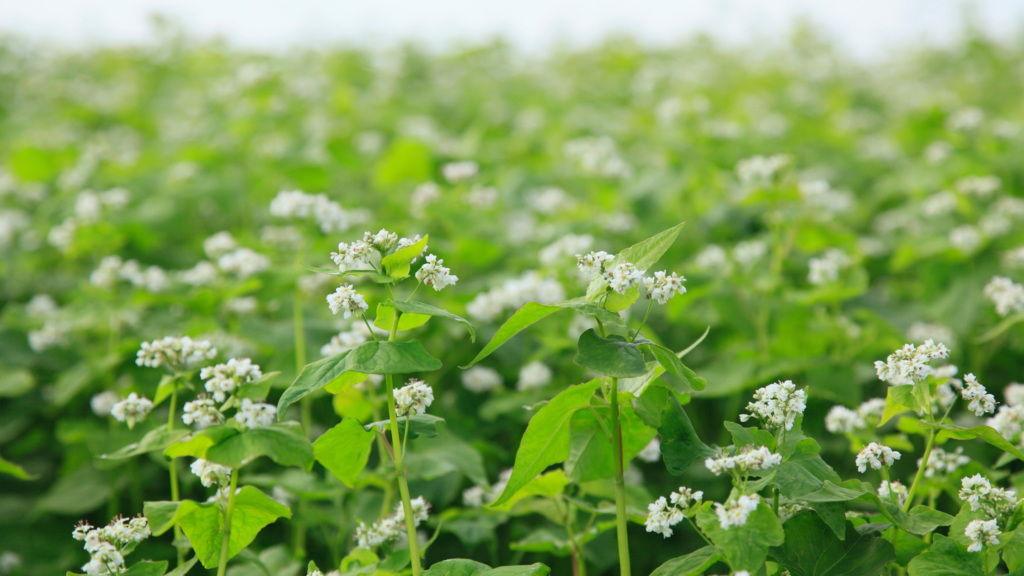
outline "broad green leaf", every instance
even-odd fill
[[[400,374],[416,372],[428,372],[440,369],[441,363],[427,353],[418,341],[407,342],[367,342],[352,350],[308,364],[302,370],[296,379],[282,395],[278,404],[278,417],[282,420],[288,407],[306,395],[325,386],[346,372],[357,372],[365,374]]]
[[[267,399],[273,379],[280,375],[280,371],[275,371],[264,374],[261,378],[253,382],[248,383],[238,388],[236,396],[240,398],[260,399]]]
[[[434,564],[428,569],[421,572],[421,576],[473,576],[478,573],[483,571],[490,570],[490,566],[472,560],[464,559],[449,559]]]
[[[33,512],[43,512],[59,515],[78,516],[96,509],[109,499],[111,489],[109,475],[90,466],[84,466],[66,475],[60,477],[36,503]]]
[[[147,502],[143,509],[154,535],[161,535],[176,524],[180,526],[196,551],[196,555],[206,568],[216,566],[219,560],[224,534],[223,515],[219,504],[215,502],[199,503],[186,500],[179,502]],[[260,530],[280,517],[291,518],[290,510],[270,498],[254,487],[245,486],[235,495],[228,551],[229,557],[233,557],[244,549],[253,541]]]
[[[661,415],[667,403],[669,392],[667,388],[662,386],[648,386],[640,397],[631,399],[630,403],[638,417],[649,427],[657,429],[661,427]]]
[[[389,300],[387,303],[392,307],[402,312],[403,314],[399,321],[400,330],[402,322],[407,314],[415,315],[438,316],[448,318],[466,327],[470,334],[472,343],[476,341],[476,332],[470,323],[465,319],[443,309],[420,302],[415,301],[407,302]]]
[[[350,391],[352,386],[366,380],[368,375],[360,372],[353,372],[349,371],[339,375],[328,383],[324,388],[328,393],[335,394]]]
[[[397,250],[391,254],[383,257],[381,263],[383,269],[386,274],[392,278],[399,280],[409,276],[412,261],[421,255],[421,254],[427,246],[429,235],[425,235],[422,239],[411,245],[401,249]]]
[[[501,505],[492,505],[491,507],[496,510],[506,511],[511,510],[514,505],[524,499],[536,496],[552,499],[561,494],[569,483],[569,479],[563,470],[557,469],[535,477],[514,495]]]
[[[259,457],[264,456],[283,466],[294,466],[310,470],[314,461],[313,448],[297,423],[289,422],[240,431],[230,426],[214,426],[195,433],[178,443],[170,445],[163,453],[172,458],[187,456],[206,459],[233,468],[240,468]]]
[[[568,308],[580,313],[587,315],[594,316],[597,320],[606,325],[619,326],[626,326],[621,316],[593,302],[587,301],[586,298],[581,297],[565,301],[556,302],[550,305],[560,308]]]
[[[390,330],[394,322],[395,308],[385,303],[381,303],[377,305],[376,313],[376,317],[373,321],[374,326],[383,329]],[[397,331],[408,331],[419,327],[426,323],[430,319],[430,315],[418,314],[401,314],[398,322]]]
[[[115,460],[127,458],[155,451],[161,451],[182,438],[190,434],[191,430],[184,428],[168,430],[166,423],[146,434],[139,442],[130,444],[113,453],[99,456],[102,458]]]
[[[777,473],[775,482],[779,489],[787,498],[794,499],[821,489],[825,481],[837,483],[841,480],[831,467],[819,457],[820,447],[813,439],[807,438],[798,443],[795,453],[775,469]]]
[[[146,561],[141,561],[129,567],[126,571],[122,573],[122,576],[164,576],[168,565],[167,561],[154,562]]]
[[[474,447],[450,432],[441,432],[434,438],[426,438],[415,443],[412,449],[404,455],[404,465],[411,474],[427,480],[437,478],[451,472],[460,472],[477,485],[484,486],[488,485],[483,459],[480,454]]]
[[[565,464],[565,471],[574,482],[579,483],[613,477],[615,470],[614,448],[604,430],[615,432],[615,425],[608,407],[598,407],[593,410],[587,409],[577,411],[572,417],[570,425],[571,438],[570,455]],[[626,465],[646,446],[657,432],[644,424],[629,405],[622,405],[620,413],[620,420],[623,444],[623,460]],[[599,414],[605,425],[601,427],[597,419]]]
[[[712,502],[707,502],[702,505],[697,515],[697,523],[707,536],[723,551],[730,566],[734,570],[756,571],[764,564],[770,547],[783,545],[784,541],[783,527],[775,515],[762,500],[757,509],[750,514],[745,525],[722,529],[718,517],[712,509]]]
[[[580,336],[577,352],[574,358],[574,363],[595,373],[614,378],[643,376],[647,371],[647,365],[637,345],[626,341],[622,336],[612,335],[607,338],[601,338],[593,329],[589,329]]]
[[[689,418],[681,405],[674,395],[669,395],[667,404],[661,416],[661,425],[658,430],[661,441],[661,451],[664,463],[669,472],[674,475],[683,474],[690,465],[694,462],[714,455],[715,451],[702,442],[697,435]]]
[[[931,548],[911,560],[908,566],[909,576],[984,576],[983,562],[983,553],[969,553],[966,546],[939,534],[934,534]]]
[[[647,363],[647,372],[643,375],[631,378],[623,378],[619,380],[618,386],[619,392],[628,392],[636,398],[642,396],[654,380],[662,375],[666,370],[658,361]],[[702,335],[687,348],[674,355],[681,359],[700,344],[706,337],[710,330],[710,325]],[[677,393],[684,394],[694,391],[692,386],[681,381],[677,386],[676,382],[669,383]],[[706,384],[706,380],[702,378],[697,378],[702,391]]]
[[[733,439],[733,443],[737,448],[752,445],[766,447],[773,451],[775,450],[775,438],[769,433],[756,427],[745,427],[737,423],[725,421],[724,424],[725,428],[729,431]]]
[[[897,415],[908,411],[912,411],[916,412],[920,411],[920,406],[913,394],[913,386],[890,386],[887,391],[886,405],[882,416],[879,420],[878,427],[884,425],[888,420]]]
[[[649,270],[659,260],[675,241],[685,223],[681,223],[621,251],[616,256],[611,266],[624,262],[632,262],[638,270]],[[607,289],[608,283],[598,274],[588,286],[587,295],[587,300],[593,300]]]
[[[182,564],[170,572],[169,572],[164,576],[185,576],[200,559],[194,555],[192,559]]]
[[[552,572],[546,565],[539,563],[526,566],[507,566],[481,571],[474,574],[474,576],[547,576]]]
[[[694,576],[701,574],[711,566],[723,558],[713,546],[706,546],[688,554],[671,560],[663,564],[653,572],[649,576]]]
[[[1021,460],[1024,460],[1024,454],[1015,446],[1004,438],[996,431],[992,428],[988,426],[978,426],[971,428],[964,428],[953,424],[945,423],[932,423],[921,420],[920,425],[939,429],[942,436],[959,440],[966,440],[978,438]]]
[[[0,457],[0,474],[5,474],[23,480],[32,480],[34,477],[29,474],[20,466],[10,462]]]
[[[876,576],[882,573],[885,565],[896,560],[896,556],[893,545],[876,534],[860,534],[848,521],[846,531],[849,536],[844,540],[839,540],[817,515],[811,512],[800,512],[784,524],[785,543],[769,550],[771,557],[789,570],[792,576]]]
[[[1007,542],[1000,536],[1000,541],[1005,543],[1002,552],[1002,559],[1007,565],[1010,572],[1014,572],[1023,567],[1024,567],[1024,531],[1019,526]],[[953,534],[953,526],[949,529]]]
[[[670,373],[682,380],[683,384],[692,391],[698,391],[703,390],[706,386],[706,380],[697,376],[694,372],[684,365],[676,354],[666,347],[651,343],[645,345],[662,367]]]
[[[827,479],[819,490],[799,496],[799,499],[809,503],[838,502],[857,500],[872,502],[887,519],[913,534],[920,535],[928,534],[940,526],[948,526],[954,521],[954,517],[924,506],[917,506],[911,510],[909,514],[887,500],[881,499],[876,493],[873,487],[856,480],[848,480],[839,485]]]
[[[385,274],[382,274],[374,270],[352,270],[340,271],[334,268],[321,268],[313,267],[303,264],[303,267],[311,271],[319,273],[341,277],[345,277],[349,276],[356,277],[365,277],[369,278],[374,282],[380,284],[385,284],[394,283],[395,279]]]
[[[319,462],[347,486],[351,488],[368,461],[374,439],[375,433],[366,430],[357,420],[350,418],[345,418],[337,425],[326,432],[313,443],[314,457]]]
[[[437,424],[440,422],[445,422],[443,418],[429,414],[422,414],[409,417],[409,437],[414,438],[420,436],[431,438],[438,435]],[[390,420],[384,420],[371,423],[364,426],[368,431],[375,427],[381,431],[390,430]],[[399,429],[399,433],[404,435],[404,431],[406,426],[406,417],[398,418]]]
[[[570,423],[572,416],[576,411],[589,405],[592,396],[600,385],[600,380],[596,379],[586,384],[572,386],[561,392],[537,412],[530,421],[522,439],[516,455],[512,474],[502,494],[492,505],[497,507],[507,501],[548,466],[564,461],[569,457],[570,443]]]
[[[617,312],[628,309],[639,297],[639,286],[633,286],[621,294],[612,290],[607,292],[607,296],[603,303],[605,308],[612,312]]]
[[[35,385],[35,380],[30,371],[23,369],[12,370],[0,367],[1,372],[0,375],[0,397],[17,397],[25,394],[33,389]]]

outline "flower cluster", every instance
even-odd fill
[[[466,306],[467,313],[474,319],[485,322],[491,322],[498,318],[506,308],[518,308],[529,302],[536,302],[542,304],[548,304],[564,300],[566,296],[564,288],[557,279],[544,277],[535,271],[527,271],[519,277],[506,280],[502,285],[480,293],[470,302]]]
[[[97,575],[119,573],[124,569],[124,557],[139,543],[151,535],[147,519],[143,516],[129,519],[119,516],[112,519],[109,525],[103,528],[95,528],[85,522],[81,522],[73,531],[73,539],[84,542],[84,549],[90,553],[90,561],[81,568],[87,575]]]
[[[197,459],[192,463],[190,467],[193,474],[200,478],[202,485],[208,488],[215,485],[226,486],[229,484],[232,468],[202,459]]]
[[[614,291],[619,294],[624,294],[631,289],[638,286],[644,276],[645,270],[638,270],[635,265],[629,262],[622,262],[605,270],[603,274],[603,278]]]
[[[436,291],[440,291],[448,286],[457,284],[458,277],[450,274],[450,269],[443,265],[443,260],[437,259],[435,254],[430,254],[425,257],[425,264],[416,272],[415,276],[418,281],[432,287]]]
[[[791,159],[788,155],[778,154],[767,157],[758,155],[742,160],[737,164],[735,170],[740,181],[745,184],[750,185],[766,184],[770,182],[777,172],[789,164]]]
[[[843,433],[850,433],[867,428],[870,423],[877,422],[878,418],[884,413],[885,400],[876,398],[863,402],[855,411],[840,405],[833,406],[825,418],[826,429],[830,432],[838,434]]]
[[[360,317],[363,313],[363,311],[368,310],[368,305],[363,297],[349,284],[343,284],[336,289],[334,293],[327,295],[326,299],[333,314],[338,314],[339,310],[343,312],[343,317],[347,319],[353,316]]]
[[[264,255],[245,247],[237,249],[225,254],[218,259],[218,266],[223,272],[236,275],[241,279],[245,279],[269,268],[270,264],[270,259]]]
[[[369,526],[361,522],[356,528],[355,539],[359,548],[371,549],[386,543],[405,534],[402,528],[405,522],[405,513],[402,501],[398,502],[392,515],[380,519]],[[414,527],[427,520],[429,516],[430,505],[422,496],[410,500]]]
[[[323,233],[346,232],[353,224],[363,220],[363,216],[357,212],[346,212],[339,203],[331,200],[324,194],[313,195],[297,191],[281,191],[270,203],[270,214],[275,217],[301,219],[314,219]]]
[[[194,341],[189,337],[168,337],[150,342],[143,342],[137,354],[136,365],[154,368],[166,366],[173,371],[179,371],[195,367],[215,357],[218,352],[208,340]]]
[[[933,369],[928,363],[933,360],[948,357],[949,351],[943,343],[935,344],[933,340],[927,340],[921,345],[916,347],[912,344],[906,344],[887,357],[886,362],[876,361],[875,366],[879,380],[889,382],[893,385],[904,385],[922,381],[932,373]]]
[[[820,286],[834,282],[838,280],[840,271],[847,267],[852,263],[848,255],[840,249],[830,249],[818,258],[810,258],[809,265],[808,282],[813,285]]]
[[[929,478],[943,476],[954,473],[961,467],[966,465],[970,462],[970,458],[962,454],[964,448],[958,447],[954,452],[948,452],[938,447],[934,447],[924,468],[924,476]],[[916,462],[919,468],[923,465],[923,457]]]
[[[735,499],[731,499],[724,504],[715,503],[714,507],[721,528],[727,530],[732,527],[736,527],[743,526],[747,521],[749,517],[757,508],[760,502],[760,496],[756,494],[742,495]]]
[[[133,428],[136,423],[145,419],[155,405],[147,398],[138,396],[135,392],[131,392],[128,397],[113,405],[109,413],[117,420],[121,422],[126,422],[129,428]]]
[[[467,390],[476,393],[483,393],[494,389],[499,388],[503,385],[503,380],[500,374],[492,368],[481,366],[475,366],[463,372],[461,377],[463,385]]]
[[[964,400],[969,402],[968,409],[978,416],[994,412],[996,403],[993,394],[988,394],[985,387],[977,381],[973,374],[966,374],[963,381],[964,384],[960,391],[961,396]]]
[[[908,497],[908,490],[903,484],[898,481],[891,482],[883,480],[878,489],[878,495],[884,499],[894,503],[902,509]]]
[[[755,402],[748,403],[747,409],[752,414],[740,414],[740,422],[747,422],[751,417],[759,419],[768,430],[774,432],[782,429],[791,430],[797,417],[803,414],[806,407],[806,395],[803,389],[797,390],[792,382],[788,380],[771,384],[756,391],[753,395]]]
[[[694,491],[685,487],[680,487],[678,492],[672,492],[670,496],[671,506],[668,500],[662,496],[648,506],[648,513],[645,523],[647,532],[659,533],[666,539],[673,534],[672,528],[686,517],[694,515],[702,502],[703,491]]]
[[[538,361],[533,361],[522,366],[519,373],[519,378],[517,382],[517,390],[524,391],[541,388],[549,384],[552,378],[552,372],[550,368],[542,362]]]
[[[655,437],[637,454],[637,458],[644,462],[651,463],[656,462],[661,459],[661,443],[659,438]]]
[[[999,276],[994,276],[984,288],[984,296],[992,301],[995,306],[996,313],[1001,316],[1006,316],[1011,312],[1017,312],[1024,311],[1024,285],[1015,283],[1007,277]]]
[[[434,399],[432,388],[423,381],[416,379],[412,379],[403,387],[392,391],[396,404],[396,415],[400,417],[409,416],[415,416],[425,413],[427,407],[431,405]]]
[[[564,257],[575,254],[578,262],[580,258],[578,252],[582,252],[590,249],[593,244],[594,240],[593,236],[588,234],[581,235],[573,234],[566,234],[540,250],[538,255],[540,263],[544,266],[551,266],[557,263]]]
[[[780,454],[774,454],[766,447],[762,446],[757,448],[749,447],[744,447],[735,455],[722,455],[715,458],[707,458],[704,465],[715,475],[728,473],[740,476],[745,476],[750,472],[764,470],[781,464],[782,459]]]
[[[210,398],[204,394],[200,394],[196,400],[186,402],[183,409],[182,420],[187,425],[195,424],[200,428],[204,428],[224,422],[224,416],[218,408],[214,399]]]
[[[324,357],[333,356],[355,348],[369,341],[371,337],[371,331],[364,322],[354,322],[349,328],[349,330],[340,332],[336,335],[332,336],[330,341],[321,348],[320,352]],[[373,328],[379,334],[386,334],[386,332]]]
[[[357,241],[350,244],[343,242],[338,243],[338,251],[330,253],[332,260],[338,267],[340,272],[344,272],[351,269],[363,269],[365,265],[369,263],[372,247],[367,243],[363,241]]]
[[[607,266],[614,262],[615,256],[603,251],[592,251],[586,255],[576,254],[577,262],[577,267],[584,276],[589,279],[599,274],[604,274]]]
[[[119,256],[109,256],[101,260],[99,267],[90,276],[90,283],[100,288],[109,289],[114,287],[121,280],[127,281],[134,286],[154,293],[163,291],[170,286],[170,280],[166,272],[158,266],[149,266],[144,269],[138,261],[134,260],[123,262]]]
[[[1006,490],[992,485],[990,481],[980,474],[961,479],[961,489],[958,497],[969,504],[972,511],[981,511],[990,518],[1004,519],[1015,510],[1018,502],[1015,492]]]
[[[994,429],[1007,440],[1014,441],[1024,429],[1024,406],[1019,405],[1003,405],[999,407],[997,413],[986,421],[986,425]],[[1007,394],[1008,399],[1009,401],[1009,394]]]
[[[254,401],[248,398],[243,398],[239,409],[235,416],[236,421],[241,425],[250,429],[254,429],[271,425],[275,420],[277,413],[277,408],[273,405]]]
[[[219,402],[224,402],[228,394],[233,393],[239,386],[259,380],[263,375],[258,365],[253,364],[249,358],[232,358],[226,363],[218,364],[212,367],[204,367],[200,373],[200,378],[205,381],[205,389],[212,394],[214,399]]]
[[[887,467],[892,466],[895,461],[901,459],[901,453],[879,443],[873,442],[862,449],[858,454],[855,461],[859,472],[863,473],[866,472],[868,466],[876,470],[881,469],[883,465]]]
[[[978,519],[971,521],[965,529],[965,535],[972,541],[968,548],[968,552],[981,552],[986,545],[990,545],[995,546],[1000,544],[998,536],[1002,534],[995,519],[985,521]]]
[[[666,271],[656,271],[653,277],[644,277],[643,282],[645,286],[646,294],[647,299],[654,299],[658,304],[663,305],[676,295],[686,293],[686,289],[682,282],[686,281],[685,277],[680,277],[674,272],[668,276]]]

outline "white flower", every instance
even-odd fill
[[[398,235],[394,233],[389,232],[385,229],[382,229],[375,234],[368,232],[364,233],[363,242],[369,245],[383,254],[387,254],[398,240]]]
[[[846,268],[851,264],[851,260],[842,250],[836,249],[829,249],[821,258],[810,258],[809,263],[808,283],[819,286],[834,282],[838,280],[840,271]]]
[[[648,506],[648,514],[645,521],[646,531],[660,534],[667,538],[673,534],[672,526],[682,521],[685,517],[682,511],[673,506],[669,507],[666,497],[661,497]]]
[[[121,258],[115,255],[106,257],[101,260],[98,268],[91,273],[90,278],[90,283],[95,286],[106,289],[114,287],[120,278],[123,262]]]
[[[951,329],[944,325],[937,323],[915,322],[908,328],[907,336],[911,341],[922,342],[929,340],[944,342],[948,342],[952,345],[955,341],[955,337]],[[937,369],[933,375],[938,379]]]
[[[311,195],[297,190],[291,191],[281,191],[272,201],[270,207],[270,214],[275,217],[308,220],[314,220],[319,226],[322,232],[326,234],[334,232],[345,232],[355,223],[363,220],[363,216],[355,212],[346,212],[339,203],[332,201],[324,194]]]
[[[533,361],[521,367],[517,384],[517,390],[522,391],[532,390],[546,386],[551,381],[552,375],[551,369],[543,363],[539,361]]]
[[[334,283],[335,279],[330,275],[315,273],[300,276],[297,280],[297,287],[299,291],[306,295],[316,295],[326,290]]]
[[[70,247],[75,238],[77,230],[77,224],[73,218],[67,218],[60,224],[51,228],[47,235],[47,240],[49,244],[62,251],[67,251]]]
[[[517,309],[529,302],[536,302],[542,304],[548,304],[564,300],[566,296],[564,288],[556,279],[543,277],[535,271],[526,271],[519,277],[507,280],[502,285],[477,295],[466,307],[467,313],[476,320],[487,322],[491,322],[499,316],[505,308],[513,308]]]
[[[425,284],[433,287],[435,291],[440,291],[447,286],[456,284],[458,277],[450,274],[450,269],[443,266],[443,260],[438,260],[435,254],[430,254],[425,257],[426,262],[416,273],[416,279]]]
[[[59,311],[59,307],[54,299],[50,296],[46,294],[35,294],[25,306],[25,311],[28,316],[35,318],[47,318],[56,315]]]
[[[1019,406],[1024,405],[1024,384],[1012,382],[1006,386],[1003,392],[1007,404],[1011,406]]]
[[[233,250],[238,247],[237,243],[233,236],[228,231],[221,231],[207,238],[203,242],[204,251],[209,258],[216,259]]]
[[[570,209],[575,206],[576,202],[570,195],[560,188],[554,187],[547,187],[530,192],[526,197],[526,204],[534,211],[546,215],[553,215]]]
[[[660,439],[655,436],[636,456],[641,460],[648,463],[656,462],[661,459],[660,444]]]
[[[241,280],[268,269],[271,263],[269,258],[250,249],[242,247],[225,254],[219,258],[218,263],[219,268],[224,272],[237,275]]]
[[[200,394],[196,400],[186,402],[183,409],[182,420],[187,425],[191,425],[194,423],[200,428],[206,428],[221,423],[224,419],[223,415],[217,407],[214,399],[208,397],[204,394]]]
[[[207,391],[212,393],[215,400],[219,402],[224,402],[228,394],[234,392],[236,388],[259,379],[263,376],[259,366],[252,363],[249,358],[232,358],[228,362],[209,367],[204,367],[200,372],[200,378],[205,381],[205,387]]]
[[[976,227],[969,225],[962,225],[950,231],[949,236],[949,242],[958,251],[968,254],[972,253],[980,246],[982,238],[980,232]]]
[[[968,374],[964,376],[964,385],[960,392],[961,396],[965,401],[969,401],[968,408],[971,411],[977,416],[983,416],[984,414],[994,412],[996,403],[993,395],[987,393],[986,388],[978,382],[973,374]]]
[[[200,261],[192,268],[179,273],[180,280],[185,283],[194,286],[207,286],[215,283],[219,276],[219,269],[212,263],[208,261]]]
[[[742,448],[735,456],[723,455],[713,458],[707,458],[704,465],[717,476],[726,473],[735,473],[743,477],[750,472],[764,470],[781,464],[781,455],[772,453],[766,446],[756,447],[747,446]]]
[[[945,125],[946,129],[953,132],[961,132],[972,131],[980,127],[984,119],[984,112],[980,109],[976,107],[966,107],[958,110],[949,115],[946,120]]]
[[[981,198],[985,198],[989,197],[1001,187],[1001,179],[994,175],[982,176],[971,175],[960,179],[955,184],[955,188],[961,193],[975,196]]]
[[[480,486],[473,486],[463,491],[462,496],[462,502],[464,507],[471,508],[479,508],[483,506],[485,499],[488,495],[488,493],[486,489]]]
[[[858,408],[857,411],[859,415],[867,421],[867,420],[880,418],[884,413],[886,400],[882,398],[875,398],[864,401]]]
[[[133,428],[136,423],[143,420],[150,412],[153,408],[153,403],[148,399],[144,397],[140,397],[133,391],[128,397],[114,405],[111,409],[111,414],[116,420],[127,423],[129,428]]]
[[[397,243],[396,251],[417,244],[421,239],[421,235],[417,234],[410,238],[400,238]],[[427,250],[429,246],[424,246],[419,255],[410,262],[415,263],[419,256],[422,256]]]
[[[918,348],[911,344],[906,344],[887,357],[886,362],[876,361],[875,366],[877,374],[880,380],[889,382],[893,385],[912,384],[923,380],[932,373],[933,369],[928,363],[932,360],[948,357],[949,351],[944,344],[935,344],[933,340],[928,340]]]
[[[891,502],[895,499],[896,505],[902,508],[908,497],[908,490],[903,484],[898,481],[888,482],[883,480],[878,489],[878,495],[887,501]]]
[[[74,206],[75,216],[78,221],[87,224],[94,223],[100,220],[102,213],[102,205],[99,196],[94,192],[90,190],[86,190],[79,193]]]
[[[427,520],[429,515],[429,510],[431,506],[422,496],[410,500],[410,506],[414,522],[414,526],[419,526],[419,524]],[[400,525],[404,525],[405,521],[405,510],[402,502],[397,502],[395,508],[394,519]]]
[[[574,255],[579,259],[579,254],[589,250],[593,244],[594,240],[593,236],[586,234],[582,235],[568,234],[541,249],[539,256],[540,263],[544,266],[551,266],[556,264],[563,258]]]
[[[715,244],[711,244],[704,248],[694,259],[694,266],[700,271],[712,273],[727,273],[729,270],[729,262],[727,254],[724,248]]]
[[[336,289],[334,293],[329,294],[326,298],[332,313],[336,314],[341,310],[343,313],[343,317],[347,319],[353,316],[359,317],[368,309],[368,305],[363,297],[349,284],[343,284]]]
[[[623,262],[616,265],[604,273],[604,278],[611,288],[613,290],[619,294],[624,294],[629,290],[637,286],[641,280],[646,270],[639,270],[631,263],[627,262]]]
[[[280,250],[285,250],[296,249],[302,244],[303,238],[302,233],[296,228],[292,226],[265,226],[260,229],[260,241],[264,244]]]
[[[1011,312],[1017,312],[1024,311],[1024,286],[1015,283],[1008,278],[1000,276],[994,276],[984,288],[984,295],[995,304],[996,313],[1001,316],[1006,316]]]
[[[789,155],[778,154],[767,157],[758,155],[742,160],[737,164],[735,169],[738,177],[743,184],[754,185],[759,185],[770,184],[774,176],[791,161]]]
[[[746,270],[751,269],[767,252],[767,245],[765,241],[761,240],[750,240],[737,243],[733,250],[733,257],[738,264]]]
[[[239,409],[235,416],[236,421],[241,425],[250,429],[254,429],[271,425],[275,420],[277,413],[277,408],[270,404],[255,402],[248,398],[243,398]]]
[[[393,390],[393,395],[396,402],[396,415],[400,417],[419,415],[425,413],[427,407],[431,405],[434,399],[433,392],[430,386],[418,379],[411,379],[406,386],[399,389]]]
[[[0,575],[9,575],[23,566],[23,560],[21,556],[15,552],[7,550],[0,554]]]
[[[878,443],[872,442],[860,451],[857,456],[855,462],[858,468],[858,471],[862,473],[866,472],[868,466],[877,470],[884,466],[892,466],[895,461],[900,459],[901,453]]]
[[[663,305],[670,299],[676,295],[686,293],[686,288],[682,283],[686,281],[685,277],[680,277],[674,271],[670,276],[664,271],[656,271],[653,277],[643,277],[647,299],[653,298],[658,304]]]
[[[605,135],[601,137],[588,137],[580,138],[566,142],[563,147],[565,154],[574,161],[583,172],[589,175],[604,177],[629,178],[633,173],[633,169],[626,161],[622,159],[613,140]]]
[[[48,321],[38,330],[30,330],[27,335],[29,346],[34,352],[40,353],[52,348],[65,344],[69,329],[68,325],[62,322]]]
[[[927,217],[932,218],[952,213],[956,210],[958,203],[958,198],[953,192],[946,190],[942,190],[930,196],[923,201],[921,207],[922,214]]]
[[[232,468],[202,459],[197,459],[191,465],[191,470],[193,474],[199,477],[203,486],[209,488],[216,484],[222,487],[229,485]]]
[[[962,466],[966,465],[970,462],[970,458],[962,454],[962,447],[958,447],[954,452],[947,452],[938,447],[934,447],[929,457],[928,463],[925,467],[924,476],[929,478],[953,473]],[[922,467],[923,458],[918,459],[918,467]]]
[[[224,309],[228,312],[240,315],[248,315],[257,311],[259,306],[258,299],[252,296],[244,297],[231,298],[224,303]]]
[[[412,211],[413,215],[419,218],[424,216],[423,208],[432,203],[441,197],[441,189],[435,182],[427,182],[418,186],[412,193],[411,198]]]
[[[734,501],[729,501],[724,505],[715,503],[714,507],[719,520],[720,527],[725,530],[735,526],[736,527],[743,526],[749,517],[757,508],[761,498],[756,494],[750,495],[743,495]]]
[[[92,410],[97,416],[104,417],[109,416],[114,405],[120,401],[120,397],[116,392],[110,391],[104,391],[93,396],[90,401],[90,406]]]
[[[481,366],[475,366],[462,373],[461,379],[464,387],[468,390],[475,393],[483,393],[503,386],[503,380],[499,373],[492,368]]]
[[[137,354],[136,365],[154,368],[166,365],[172,370],[177,371],[193,368],[216,356],[217,351],[208,340],[195,341],[188,337],[168,337],[150,342],[143,342]]]
[[[380,519],[371,526],[365,524],[360,522],[355,531],[355,539],[359,548],[372,549],[398,537],[400,532],[400,528],[392,517]]]
[[[998,536],[1002,534],[998,527],[997,520],[993,519],[985,521],[979,519],[971,521],[965,529],[965,534],[972,542],[968,548],[968,552],[981,552],[986,545],[999,545],[1000,543]]]
[[[1004,265],[1008,268],[1017,270],[1024,269],[1024,246],[1019,246],[1015,248],[1004,252],[1002,260]]]
[[[472,178],[477,175],[479,168],[478,163],[471,161],[463,161],[444,164],[441,169],[444,178],[450,183],[458,183]]]
[[[748,403],[747,409],[751,414],[740,414],[740,421],[745,422],[752,417],[759,419],[767,429],[772,430],[786,429],[791,430],[797,416],[802,415],[806,407],[806,394],[804,389],[797,390],[793,382],[788,380],[771,384],[755,391],[753,395],[755,402]]]
[[[331,337],[331,341],[323,346],[320,351],[323,356],[333,356],[355,348],[365,343],[369,340],[369,332],[365,326],[359,322],[351,326],[351,330],[340,332],[336,335]]]
[[[584,276],[589,279],[599,274],[603,274],[607,265],[614,261],[615,256],[603,251],[591,252],[585,255],[575,254],[577,261],[577,267]]]
[[[826,428],[829,432],[837,434],[854,432],[858,430],[866,428],[867,424],[861,415],[856,411],[852,410],[840,405],[836,405],[831,408],[825,419]]]

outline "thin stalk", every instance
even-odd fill
[[[169,464],[169,470],[171,490],[171,498],[173,502],[178,502],[180,498],[179,485],[177,473],[176,459],[171,458]],[[175,417],[177,397],[177,390],[178,382],[175,378],[169,405],[168,431],[173,430]],[[176,523],[173,529],[175,546],[177,553],[177,567],[185,562],[185,551],[176,545],[182,540],[182,532],[180,526]]]
[[[630,342],[634,341],[639,334],[646,322],[652,309],[654,302],[652,298],[649,302],[649,306],[641,323],[630,340]],[[647,297],[650,298],[650,296]]]
[[[306,363],[306,352],[304,322],[302,307],[301,292],[296,288],[293,300],[293,325],[296,365],[297,374],[301,372]],[[307,529],[306,523],[303,519],[307,508],[307,501],[299,495],[297,517],[294,523],[293,542],[293,550],[296,558],[304,558],[306,554],[305,546]],[[312,440],[312,395],[306,395],[300,401],[301,425],[308,439]]]
[[[904,511],[908,510],[914,499],[915,493],[923,478],[925,470],[929,461],[936,437],[936,429],[932,428],[928,439],[926,443],[925,451],[922,461],[922,466],[919,467],[914,480],[908,491],[907,499],[903,507]],[[934,421],[931,412],[931,407],[930,402],[926,412],[926,416],[929,421]],[[945,420],[955,403],[953,401],[939,422]]]
[[[620,570],[620,576],[631,576],[631,572],[627,529],[626,496],[624,485],[621,424],[619,418],[619,411],[617,378],[612,378],[609,400],[613,421],[616,430],[613,445],[615,464],[615,474],[614,478],[616,509],[617,534]]]
[[[232,469],[227,506],[224,517],[224,525],[222,546],[217,576],[224,576],[228,560],[231,528],[232,516],[233,513],[238,476],[237,468]]]
[[[419,576],[422,569],[419,554],[419,550],[406,474],[404,469],[401,436],[398,424],[394,394],[393,375],[387,373],[385,377],[387,398],[390,424],[392,432],[394,459],[405,518],[413,576]],[[396,309],[388,341],[394,341],[396,336],[400,312]]]
[[[889,488],[890,502],[898,508],[899,506],[897,498],[892,486],[888,472],[888,466],[883,465],[880,471],[884,481]],[[893,532],[892,541],[893,548],[895,549],[897,545],[899,533],[899,527],[893,522],[892,528]],[[908,502],[911,500],[908,492]],[[923,470],[923,466],[920,468]]]

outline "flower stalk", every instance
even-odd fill
[[[238,473],[237,468],[233,468],[231,473],[230,488],[229,486],[227,505],[224,514],[224,519],[223,536],[221,552],[217,576],[225,576],[227,564],[229,557],[229,551],[231,527],[238,477]]]

